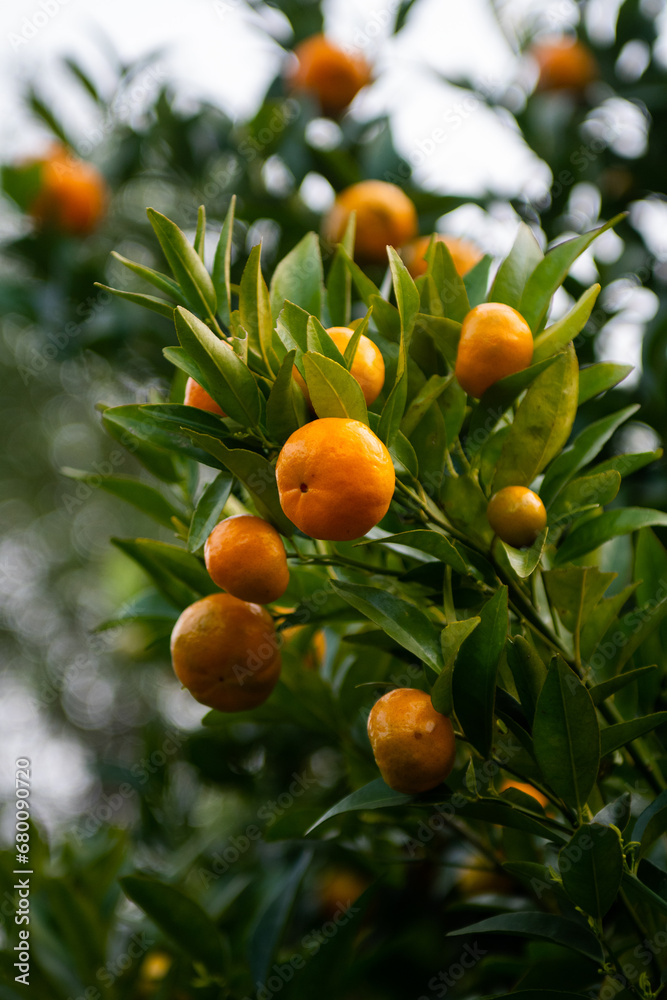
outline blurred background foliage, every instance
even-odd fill
[[[0,373],[5,452],[1,502],[3,731],[32,733],[51,779],[35,798],[32,997],[188,997],[249,996],[278,940],[283,956],[305,952],[318,992],[326,981],[331,997],[444,996],[433,977],[464,953],[443,934],[461,923],[461,906],[487,913],[521,906],[521,887],[488,871],[488,859],[469,853],[451,827],[431,835],[438,864],[420,847],[406,863],[388,812],[382,813],[373,843],[355,818],[344,820],[339,838],[316,842],[311,859],[298,839],[337,791],[374,776],[374,770],[319,725],[307,731],[242,722],[219,729],[200,727],[203,709],[185,705],[168,665],[169,614],[157,607],[154,630],[95,628],[140,593],[146,582],[130,561],[108,544],[109,536],[154,534],[154,525],[94,484],[63,477],[62,467],[133,473],[134,459],[115,464],[114,442],[102,435],[94,405],[166,398],[172,374],[161,349],[175,341],[172,323],[94,287],[95,280],[136,292],[142,285],[109,252],[163,269],[144,210],[151,204],[194,236],[198,205],[205,203],[212,247],[234,192],[238,199],[232,277],[237,282],[248,250],[261,239],[267,269],[320,221],[329,194],[365,177],[398,181],[416,202],[422,234],[450,227],[447,214],[465,205],[469,214],[453,230],[484,245],[483,231],[502,222],[512,238],[519,219],[529,222],[543,245],[630,210],[616,234],[598,242],[565,283],[572,300],[598,275],[604,294],[576,348],[582,364],[612,353],[617,361],[633,360],[641,336],[639,375],[586,406],[589,421],[636,401],[643,407],[627,433],[648,452],[667,428],[667,274],[664,261],[664,165],[667,116],[663,3],[644,1],[566,4],[549,16],[498,0],[492,10],[516,55],[515,77],[508,86],[483,90],[471,79],[449,79],[468,99],[489,106],[508,130],[517,131],[551,171],[552,187],[530,199],[518,192],[503,202],[492,190],[473,198],[425,191],[412,179],[411,159],[396,152],[388,117],[323,119],[312,100],[288,93],[278,75],[253,118],[235,121],[209,102],[183,108],[169,81],[160,81],[149,105],[128,117],[134,82],[151,67],[151,58],[127,66],[105,47],[99,54],[117,78],[111,91],[71,60],[66,67],[95,111],[99,126],[84,140],[72,137],[57,100],[28,89],[25,102],[46,136],[98,165],[110,190],[108,214],[86,239],[37,227],[26,213],[30,191],[25,164],[7,163],[3,171]],[[116,880],[137,870],[153,872],[198,901],[226,938],[231,971],[228,994],[179,948],[179,943],[127,901]],[[471,997],[546,981],[566,990],[586,960],[535,943],[524,953],[509,943],[503,958],[482,957],[468,973],[458,995]],[[530,46],[555,29],[576,32],[594,54],[600,76],[581,92],[540,90]],[[325,946],[307,937],[380,877],[367,909],[365,956],[345,971],[361,911]],[[352,655],[331,627],[313,644],[313,628],[299,634],[285,654],[288,664],[316,657],[326,678],[334,661]],[[662,462],[625,481],[618,503],[662,506],[667,482]],[[13,855],[0,854],[3,908],[0,998],[17,998],[7,934]],[[323,28],[321,4],[294,0],[275,4],[293,28],[287,47]],[[409,684],[411,667],[390,652],[371,671]],[[418,12],[419,0],[392,4],[389,31],[399,32]],[[507,858],[526,850],[527,836],[498,830]],[[623,587],[631,548],[621,539],[612,557]],[[203,952],[210,924],[198,910],[192,925]],[[25,743],[10,735],[12,758],[25,752]],[[188,904],[177,896],[164,900],[163,912]],[[10,839],[12,813],[4,808],[2,834]],[[349,690],[349,711],[359,711],[363,700]],[[142,887],[126,883],[127,896],[140,901]],[[628,441],[612,441],[612,451],[627,450]],[[237,2],[261,13],[265,4]],[[567,295],[554,308],[566,311]]]

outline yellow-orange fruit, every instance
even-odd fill
[[[198,702],[223,712],[251,710],[266,700],[280,677],[281,661],[273,620],[267,611],[259,605],[241,601],[227,593],[218,593],[205,597],[186,608],[177,621],[171,635],[172,664],[177,677]]]
[[[460,385],[469,395],[478,398],[492,385],[501,379],[524,369],[530,365],[533,353],[533,338],[531,330],[524,318],[513,308],[501,303],[490,302],[480,304],[469,311],[462,323],[455,367],[455,373]]]
[[[350,372],[360,386],[368,407],[377,399],[384,385],[385,373],[384,359],[379,349],[370,338],[362,335],[359,340]],[[330,327],[327,331],[342,355],[353,335],[353,330],[346,327]],[[312,408],[310,397],[305,381],[295,367],[293,371],[293,377],[301,390],[308,404]]]
[[[366,424],[347,418],[323,418],[304,425],[292,434],[281,450],[276,467],[276,476],[281,505],[288,518],[303,532],[313,538],[341,541],[348,541],[362,536],[383,518],[390,506],[395,484],[395,475],[391,458],[385,446]]]
[[[217,524],[206,541],[204,551],[206,567],[212,580],[221,588],[241,600],[259,604],[266,604],[279,599],[288,587],[290,578],[285,549],[280,535],[272,525],[257,516],[241,514],[229,517]]]
[[[539,70],[538,89],[542,91],[553,91],[570,90],[580,92],[599,76],[599,67],[591,50],[579,40],[567,37],[547,38],[535,43],[530,52],[537,62]]]
[[[454,766],[456,751],[454,732],[450,720],[435,710],[429,695],[418,689],[400,688],[383,695],[373,707],[368,720],[368,733],[375,759],[384,780],[394,790],[408,794],[418,794],[429,790],[446,780]]]
[[[333,245],[341,240],[352,212],[356,212],[355,254],[362,260],[387,264],[387,246],[400,247],[416,236],[418,227],[417,213],[414,204],[406,194],[394,184],[377,180],[366,180],[353,185],[340,193],[325,220],[323,226],[324,238]]]
[[[287,70],[286,81],[288,88],[295,92],[308,93],[316,98],[323,113],[334,118],[345,110],[360,90],[371,81],[371,68],[361,54],[346,52],[323,35],[319,34],[306,39],[295,47],[294,52],[297,62]]]
[[[42,168],[39,191],[30,208],[30,213],[40,225],[51,227],[64,234],[83,237],[94,231],[105,214],[108,201],[108,189],[103,177],[93,165],[80,160],[64,147],[55,146],[47,156],[38,161]]]
[[[184,399],[184,404],[208,411],[218,415],[225,416],[222,409],[204,388],[191,377],[188,377],[186,384]]]
[[[435,237],[436,241],[444,243],[450,252],[455,269],[460,276],[464,275],[482,259],[483,254],[475,244],[470,241],[446,234],[436,233]],[[409,272],[414,279],[426,273],[428,267],[425,255],[428,250],[431,240],[431,236],[422,236],[412,241],[402,249],[402,255]]]
[[[530,784],[511,779],[506,779],[503,783],[500,790],[501,792],[511,788],[515,789],[533,797],[544,809],[550,802],[543,793]]]
[[[493,495],[487,507],[487,519],[494,532],[501,540],[514,547],[520,548],[532,545],[547,523],[547,513],[541,498],[528,488],[521,486],[507,486]]]

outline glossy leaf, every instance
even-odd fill
[[[533,362],[537,362],[559,351],[572,341],[583,329],[589,318],[601,288],[600,284],[593,284],[579,299],[566,314],[546,329],[535,338],[533,358]]]
[[[361,811],[400,806],[410,801],[412,797],[395,791],[385,784],[382,778],[378,778],[342,799],[321,816],[306,833],[309,834],[318,827],[334,816],[353,811]]]
[[[220,519],[230,494],[233,482],[233,476],[226,472],[222,472],[205,487],[198,502],[192,518],[188,539],[188,548],[190,552],[197,552],[205,543],[209,535]]]
[[[492,286],[489,296],[489,301],[504,303],[518,310],[524,287],[530,275],[544,256],[540,247],[530,227],[524,223],[520,223],[514,243],[508,256],[500,265]]]
[[[451,383],[453,379],[453,375],[443,376],[435,375],[428,379],[411,402],[401,422],[400,429],[407,437],[411,435],[432,405],[442,394]]]
[[[608,471],[618,471],[621,477],[628,476],[661,458],[664,450],[660,448],[652,452],[629,454],[619,454],[598,464],[590,469],[590,474],[599,474]]]
[[[667,596],[661,600],[651,598],[645,605],[627,612],[620,620],[611,624],[600,647],[614,674],[619,673],[636,651],[658,628],[667,616]]]
[[[308,419],[308,408],[303,393],[296,383],[293,377],[295,350],[291,350],[284,357],[270,392],[266,406],[266,416],[268,432],[274,439],[282,443]]]
[[[154,580],[158,586],[162,586],[165,574],[169,574],[174,581],[198,596],[204,596],[215,593],[218,589],[211,579],[202,561],[190,552],[178,546],[150,539],[138,538],[131,540],[113,539],[114,544],[138,563]]]
[[[579,393],[579,405],[612,388],[624,380],[633,371],[633,366],[613,363],[605,362],[580,368]]]
[[[315,232],[310,232],[276,265],[270,285],[270,299],[272,316],[275,322],[283,307],[285,300],[289,300],[317,318],[321,315],[323,286],[323,271],[319,240]]]
[[[601,731],[601,748],[602,756],[605,756],[667,723],[667,712],[662,711],[647,716],[634,719],[609,726]]]
[[[505,553],[506,557],[514,572],[520,579],[528,579],[539,565],[547,540],[549,528],[545,528],[537,537],[535,541],[531,546],[521,549],[515,548],[504,542],[500,543]]]
[[[575,808],[580,815],[596,781],[600,757],[600,736],[596,712],[588,691],[560,657],[556,657],[551,664],[536,706],[533,728],[533,736],[535,755],[546,782],[563,800]]]
[[[486,933],[494,933],[544,939],[575,951],[598,963],[602,961],[602,954],[600,945],[590,930],[580,922],[576,922],[557,916],[540,912],[524,912],[508,913],[492,917],[448,933],[448,937]]]
[[[433,240],[425,256],[428,263],[428,274],[432,278],[437,294],[437,302],[432,305],[437,305],[439,311],[436,314],[458,322],[462,321],[470,310],[470,306],[464,282],[456,270],[450,251],[444,242]]]
[[[590,694],[594,704],[599,705],[618,691],[649,673],[654,671],[658,668],[653,665],[627,671],[617,675],[590,688]]]
[[[529,722],[532,723],[538,699],[547,675],[547,668],[538,653],[523,636],[517,635],[509,639],[506,647],[508,664],[512,674],[521,705]]]
[[[568,483],[559,493],[549,511],[549,523],[554,524],[561,524],[569,518],[573,518],[577,513],[610,503],[615,499],[621,484],[621,477],[618,471],[611,470],[601,473],[577,478]]]
[[[474,472],[456,477],[445,474],[440,491],[440,498],[446,514],[452,524],[471,538],[478,547],[486,550],[490,548],[494,535],[486,516],[488,502],[478,482]]]
[[[436,347],[448,364],[453,368],[455,364],[461,328],[461,322],[448,318],[419,313],[416,320],[415,329],[425,333],[432,339]]]
[[[346,583],[339,581],[332,581],[333,590],[363,615],[379,626],[391,637],[438,673],[442,666],[442,656],[439,629],[423,612],[413,605],[385,591],[376,588]]]
[[[616,577],[616,573],[603,573],[594,567],[585,567],[571,566],[564,569],[556,569],[545,572],[543,578],[552,604],[567,629],[573,633],[578,632],[608,588]]]
[[[649,526],[667,526],[667,512],[645,508],[634,508],[630,507],[605,511],[598,517],[575,526],[559,549],[554,560],[554,565],[561,565],[566,562],[581,558],[611,539]]]
[[[640,842],[640,849],[639,853],[641,857],[645,856],[658,838],[662,836],[667,830],[667,790],[661,792],[653,802],[643,810],[636,820],[632,832],[632,840]]]
[[[350,271],[340,250],[337,248],[327,276],[327,302],[331,324],[335,326],[349,326],[351,314],[351,278]],[[356,224],[356,213],[352,212],[350,216],[341,243],[350,260],[353,254]]]
[[[236,199],[236,195],[232,195],[217,245],[214,260],[212,274],[212,280],[216,293],[218,311],[225,325],[229,327],[232,307],[231,276],[231,255],[233,243],[233,234]]]
[[[453,709],[452,683],[455,661],[462,644],[481,622],[481,617],[475,617],[466,620],[453,622],[444,628],[441,633],[441,641],[443,661],[442,670],[431,691],[431,700],[437,711],[447,716],[451,716]]]
[[[137,263],[123,256],[115,251],[111,251],[111,256],[127,268],[140,277],[147,281],[163,293],[172,298],[178,303],[182,305],[187,305],[187,301],[178,284],[168,276],[149,267]]]
[[[622,833],[628,823],[631,815],[631,794],[625,791],[621,796],[609,803],[593,816],[593,823],[616,826]]]
[[[485,757],[489,755],[493,739],[494,710],[496,678],[508,631],[508,595],[506,587],[500,587],[495,594],[482,608],[480,614],[480,623],[465,641],[457,658],[452,681],[452,693],[457,716],[467,737],[478,751]]]
[[[262,358],[269,373],[274,374],[278,371],[280,360],[273,349],[273,322],[269,292],[263,277],[261,267],[261,244],[257,244],[250,253],[241,278],[239,297],[239,317],[241,326],[248,333],[250,348]]]
[[[619,892],[623,871],[623,850],[618,832],[607,825],[596,823],[588,823],[579,827],[566,847],[562,848],[559,854],[559,866],[564,888],[572,902],[594,918],[601,920],[609,910]]]
[[[312,851],[304,851],[288,873],[280,882],[276,891],[263,909],[253,927],[249,944],[249,957],[250,969],[254,982],[263,982],[266,978],[276,949],[284,932],[300,886],[306,871],[312,859]]]
[[[493,492],[509,485],[529,486],[534,479],[560,451],[569,436],[575,418],[577,405],[578,367],[575,351],[571,347],[558,357],[555,363],[534,380],[519,406],[510,432],[505,440],[493,482]]]
[[[216,294],[212,280],[199,255],[179,228],[165,216],[149,207],[147,214],[168,263],[182,291],[192,308],[212,318],[216,311]]]
[[[151,295],[120,290],[95,281],[94,286],[132,303],[146,308],[170,320],[174,317],[174,306],[170,303]]]
[[[417,549],[428,554],[446,565],[450,566],[457,572],[465,575],[470,571],[465,559],[465,549],[456,542],[451,540],[439,531],[431,529],[414,529],[397,534],[385,536],[375,540],[371,543],[364,542],[363,545],[370,544],[376,544],[387,545],[391,547],[398,545]]]
[[[131,477],[121,476],[110,476],[92,474],[68,468],[63,468],[62,473],[70,478],[86,483],[93,489],[99,488],[131,504],[142,511],[167,528],[173,529],[172,518],[184,519],[184,512],[173,504],[156,489],[141,481]]]
[[[491,255],[486,254],[463,276],[463,280],[469,302],[471,308],[485,301],[489,280],[489,275],[493,259]]]
[[[362,422],[368,425],[368,412],[361,388],[358,382],[343,366],[321,354],[309,352],[303,355],[303,366],[312,404],[318,417],[344,417]]]

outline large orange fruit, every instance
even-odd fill
[[[394,790],[408,794],[417,794],[430,790],[446,780],[454,766],[456,751],[454,732],[450,720],[435,710],[429,695],[419,689],[399,688],[384,694],[372,708],[368,721],[368,733],[375,759],[384,780]]]
[[[371,81],[371,68],[361,54],[349,54],[322,35],[318,34],[306,39],[295,47],[296,64],[286,72],[287,87],[294,91],[314,95],[324,115],[335,117],[345,110],[360,90]]]
[[[395,484],[395,475],[391,457],[386,447],[366,424],[347,418],[323,418],[304,425],[290,436],[280,452],[276,467],[276,476],[281,505],[288,518],[305,534],[318,539],[346,541],[361,537],[383,518],[390,506]]]
[[[217,524],[206,541],[204,551],[206,567],[213,581],[224,590],[243,601],[266,604],[278,599],[288,587],[290,578],[285,549],[279,533],[267,522],[256,516],[242,514],[229,517]]]
[[[186,608],[177,621],[171,634],[171,652],[173,668],[179,680],[200,703],[223,712],[251,710],[266,700],[277,683],[280,674],[281,662],[273,620],[267,611],[259,605],[242,601],[225,592],[205,597]]]
[[[524,318],[513,308],[505,304],[490,302],[481,304],[470,310],[463,320],[455,365],[455,374],[462,388],[472,397],[479,397],[498,380],[524,369],[530,365],[533,353],[533,338],[531,330]]]
[[[95,230],[105,213],[108,200],[108,189],[102,176],[94,166],[79,159],[64,147],[56,146],[41,162],[42,170],[39,191],[30,208],[30,213],[41,225],[53,228],[66,235],[85,236]]]
[[[377,180],[366,180],[351,186],[340,193],[326,218],[323,226],[325,239],[334,245],[341,240],[352,212],[356,212],[355,254],[361,259],[371,262],[387,263],[386,246],[400,247],[416,236],[418,225],[416,209],[409,197],[397,185]]]

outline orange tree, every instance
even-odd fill
[[[246,259],[238,284],[229,279],[236,222],[231,201],[210,274],[204,265],[205,213],[201,208],[194,246],[170,219],[150,209],[148,214],[172,275],[134,266],[162,296],[144,303],[173,317],[179,344],[164,351],[176,370],[172,396],[163,402],[102,408],[107,431],[142,461],[153,480],[119,480],[113,487],[161,521],[178,495],[174,541],[115,540],[150,578],[151,587],[119,612],[114,622],[143,623],[163,643],[177,622],[174,651],[177,674],[201,702],[219,707],[204,717],[199,764],[213,770],[238,739],[288,761],[289,790],[217,855],[187,854],[202,877],[198,883],[164,883],[154,862],[120,880],[126,894],[194,966],[210,996],[326,996],[443,995],[455,982],[466,995],[598,995],[658,996],[666,967],[663,829],[667,802],[661,681],[664,656],[655,635],[667,611],[667,555],[651,528],[667,524],[664,511],[611,505],[622,481],[657,457],[650,453],[598,456],[632,408],[590,421],[588,404],[627,377],[627,364],[579,364],[573,343],[592,311],[600,286],[591,286],[565,315],[549,324],[550,302],[576,259],[610,224],[561,243],[544,254],[524,224],[489,288],[487,259],[460,277],[444,242],[433,240],[425,274],[413,280],[393,247],[387,249],[391,283],[379,288],[354,260],[354,214],[324,273],[317,234],[309,233],[265,277],[258,245]],[[220,523],[237,514],[258,516],[283,537],[290,583],[275,605],[225,604],[204,563],[204,544]],[[521,341],[520,362],[472,398],[455,377],[459,337],[472,310],[479,325],[489,302],[494,336],[478,341],[480,368],[489,345],[496,351],[498,314],[508,316],[508,351],[520,320],[531,332],[532,352]],[[365,890],[312,949],[308,935],[308,871],[334,844]],[[278,876],[242,923],[234,917],[234,871],[280,844],[287,850]],[[444,873],[473,868],[505,878],[479,882],[514,895],[513,906],[482,895],[482,913],[447,908]],[[361,336],[371,339],[384,359],[385,387],[369,408],[352,370]],[[281,635],[297,625],[326,633],[326,654],[316,670]],[[621,535],[633,536],[632,579],[617,590],[605,545]],[[225,415],[181,403],[186,376],[200,384]],[[313,751],[330,762],[312,788],[298,778]],[[262,561],[254,535],[247,540],[247,565],[234,537],[233,553],[249,574]],[[418,950],[415,927],[426,950],[399,971],[388,953]],[[331,324],[355,330],[342,352],[325,328]],[[317,516],[309,521],[293,492],[292,478],[313,507]],[[188,962],[181,960],[170,987],[192,983]],[[263,644],[245,629],[244,615],[263,622]],[[373,709],[379,695],[397,689],[400,696]]]

